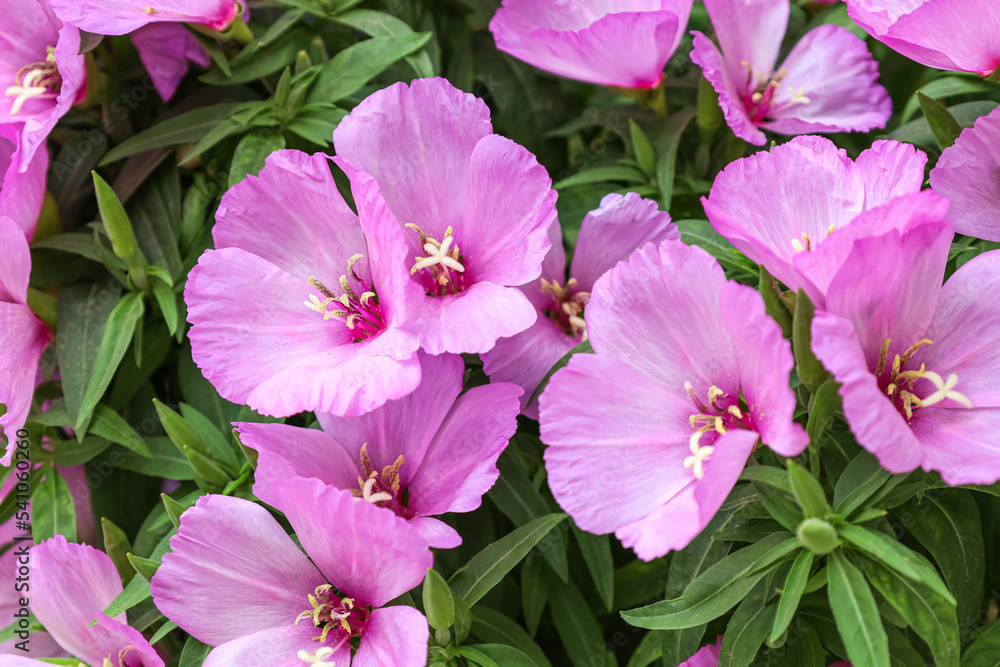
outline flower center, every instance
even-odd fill
[[[776,102],[774,97],[782,87],[781,81],[787,74],[787,70],[783,68],[768,77],[753,69],[751,64],[744,60],[743,64],[747,69],[747,89],[752,88],[753,92],[743,95],[743,103],[751,122],[756,125],[768,119],[774,112],[799,103],[808,104],[811,100],[805,94],[805,88],[801,87],[797,89],[788,88],[791,92],[791,96],[787,100]]]
[[[295,626],[304,620],[310,620],[320,633],[313,639],[325,645],[331,632],[338,640],[336,646],[321,648],[311,655],[303,650],[298,653],[298,657],[308,663],[324,665],[322,661],[330,656],[353,637],[360,636],[369,615],[368,607],[356,607],[354,598],[342,598],[333,593],[333,586],[326,584],[317,587],[313,594],[309,594],[308,598],[311,608],[304,611],[295,619]],[[331,649],[327,652],[324,648]]]
[[[704,463],[708,461],[714,452],[714,446],[701,444],[702,437],[709,433],[723,435],[734,428],[752,429],[749,416],[746,411],[739,406],[739,398],[729,395],[715,385],[710,386],[707,395],[707,402],[703,402],[698,396],[690,382],[685,382],[685,389],[694,403],[697,412],[690,415],[689,420],[693,432],[689,441],[691,455],[684,460],[685,470],[691,470],[696,480],[701,480],[704,476]]]
[[[54,53],[55,47],[47,47],[47,55],[45,61],[31,63],[21,68],[16,75],[14,85],[8,87],[5,92],[6,96],[14,98],[10,111],[11,116],[17,115],[26,101],[33,98],[53,98],[57,97],[61,88],[62,80],[57,68]]]
[[[399,515],[404,515],[406,509],[400,498],[401,481],[400,470],[404,462],[403,456],[399,455],[392,465],[383,467],[380,472],[375,468],[367,452],[367,443],[363,443],[360,454],[361,464],[364,476],[358,478],[359,488],[351,490],[353,495],[366,501],[392,510]]]
[[[102,667],[143,667],[143,662],[141,656],[134,646],[130,645],[121,649],[118,653],[118,659],[117,663],[113,662],[110,655],[104,658]]]
[[[429,236],[415,224],[408,222],[405,226],[416,231],[419,236],[419,245],[424,255],[414,257],[415,262],[410,272],[412,276],[419,274],[429,296],[441,296],[462,292],[466,286],[464,259],[455,240],[452,226],[447,227],[443,239],[439,241]]]
[[[564,286],[554,280],[550,282],[542,278],[541,293],[550,295],[554,302],[551,307],[543,311],[547,317],[559,326],[562,331],[571,336],[577,337],[582,331],[585,339],[586,335],[584,316],[584,310],[590,299],[590,292],[577,291],[577,282],[575,278],[568,280]]]
[[[348,260],[348,273],[340,277],[339,284],[343,292],[339,297],[313,276],[309,278],[309,285],[325,297],[322,301],[313,293],[308,294],[310,301],[303,302],[306,307],[323,315],[324,320],[334,319],[346,326],[354,338],[354,342],[358,342],[378,334],[385,328],[385,322],[377,295],[362,276],[355,269],[355,263],[364,256],[356,253]],[[327,307],[335,303],[332,310]],[[351,287],[352,280],[356,287]]]
[[[958,374],[950,374],[946,380],[938,373],[927,370],[923,363],[918,370],[905,370],[907,364],[921,345],[933,343],[926,338],[914,343],[903,355],[896,354],[890,368],[888,364],[888,353],[891,339],[886,338],[881,348],[878,362],[874,373],[883,392],[892,401],[896,408],[908,421],[912,418],[914,409],[928,407],[949,399],[967,408],[972,408],[973,404],[966,396],[954,390],[958,382]],[[934,385],[934,392],[922,398],[916,395],[914,385],[919,380],[925,380]]]
[[[798,253],[805,251],[811,251],[813,248],[812,240],[804,231],[801,235],[801,241],[795,238],[791,239],[791,244],[795,252]],[[835,225],[831,224],[827,230],[827,237],[837,229]]]

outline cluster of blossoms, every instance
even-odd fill
[[[441,515],[475,510],[499,476],[497,462],[523,417],[538,419],[549,488],[559,504],[585,532],[613,535],[647,562],[688,545],[715,516],[759,446],[793,458],[810,445],[791,382],[795,361],[791,346],[757,290],[730,280],[708,251],[684,243],[670,215],[636,193],[609,194],[583,220],[568,268],[551,178],[527,148],[494,133],[487,104],[441,78],[389,85],[358,104],[333,132],[334,156],[284,149],[269,154],[262,169],[231,187],[221,199],[208,249],[188,275],[184,293],[193,360],[222,397],[276,419],[314,412],[319,428],[244,422],[233,424],[243,445],[256,452],[253,494],[286,517],[295,539],[266,507],[247,499],[208,493],[185,512],[150,585],[155,605],[171,622],[212,648],[204,665],[420,666],[426,663],[429,628],[423,613],[397,600],[423,581],[438,549],[456,548],[463,538]],[[927,156],[904,143],[877,141],[854,160],[824,137],[803,136],[734,162],[719,174],[703,204],[710,223],[732,245],[817,309],[811,327],[812,351],[838,384],[845,418],[857,440],[891,472],[936,471],[950,486],[1000,481],[1000,443],[990,427],[1000,413],[1000,306],[983,295],[1000,280],[1000,250],[980,254],[943,281],[955,232],[1000,242],[1000,110],[980,120],[945,151],[922,191]],[[243,8],[230,0],[141,4],[109,0],[0,0],[25,37],[0,62],[6,92],[0,103],[0,370],[3,431],[13,434],[28,418],[40,358],[53,333],[29,308],[30,241],[44,199],[48,133],[87,90],[80,32],[130,36],[163,99],[171,97],[191,61],[205,64],[209,55],[182,23],[221,30],[239,20]],[[778,66],[778,53],[790,17],[788,0],[705,0],[717,41],[695,32],[691,57],[716,92],[727,123],[738,138],[762,146],[767,136],[884,128],[892,107],[866,43],[842,28],[826,25],[808,32]],[[655,88],[685,32],[693,0],[558,3],[506,0],[489,25],[501,50],[559,75],[620,88]],[[58,536],[33,548],[33,613],[49,634],[47,657],[73,656],[91,667],[164,667],[164,657],[121,616],[102,613],[123,590],[113,562],[103,552]],[[889,9],[849,0],[850,15],[877,39],[926,65],[992,75],[1000,62],[1000,11],[984,0],[982,30],[956,46],[920,27],[950,20],[951,1],[897,2]],[[480,355],[489,383],[466,389],[463,354]],[[720,647],[712,644],[691,657],[688,667],[717,665]],[[583,341],[594,354],[574,354],[531,402],[552,367]],[[4,657],[5,666],[38,665],[34,658]],[[337,178],[349,184],[353,208],[338,189]]]

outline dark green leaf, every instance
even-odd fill
[[[804,593],[815,557],[810,551],[803,549],[798,554],[790,570],[777,604],[774,621],[768,639],[769,644],[775,644],[788,628],[797,609],[799,601]]]
[[[784,337],[791,338],[793,321],[792,316],[788,309],[780,299],[780,291],[776,281],[762,264],[759,268],[759,276],[758,289],[764,299],[766,311],[781,326]]]
[[[399,59],[420,49],[431,39],[431,33],[412,33],[389,36],[374,37],[351,46],[333,56],[330,61],[323,65],[307,99],[307,103],[333,103],[358,91],[369,81]]]
[[[412,28],[404,21],[388,13],[364,9],[356,9],[334,17],[334,21],[348,25],[373,37],[381,37],[413,34]],[[433,77],[435,73],[430,58],[425,51],[408,55],[406,59],[414,69],[418,77]]]
[[[776,604],[767,604],[770,587],[766,579],[760,581],[739,605],[728,623],[720,649],[719,664],[731,667],[748,667],[753,661],[774,623]]]
[[[170,283],[181,276],[182,260],[178,249],[181,220],[181,196],[179,172],[174,164],[170,163],[158,170],[155,176],[144,183],[128,203],[127,209],[132,220],[140,249],[150,264],[160,264],[171,279],[166,281]]]
[[[607,182],[622,182],[630,185],[643,183],[647,182],[647,176],[641,171],[633,167],[623,166],[608,166],[590,169],[568,177],[554,184],[555,189],[562,190],[584,185]]]
[[[479,606],[472,613],[471,619],[472,625],[471,629],[474,635],[485,642],[503,644],[515,647],[530,658],[537,667],[551,667],[551,664],[540,647],[527,634],[518,624],[502,614],[487,607]]]
[[[631,118],[629,119],[630,131],[630,135],[637,162],[645,173],[651,177],[655,177],[656,163],[656,157],[652,145],[646,135],[636,122]]]
[[[99,403],[94,408],[92,423],[89,428],[90,433],[121,445],[146,458],[150,458],[152,454],[145,442],[125,420],[115,411],[103,404]]]
[[[762,483],[776,488],[789,494],[792,494],[792,489],[787,471],[775,467],[759,465],[752,465],[744,469],[741,473],[739,479],[741,481],[753,481]]]
[[[889,664],[888,638],[882,624],[875,598],[860,572],[847,558],[842,550],[836,550],[828,557],[829,583],[829,601],[840,634],[853,667],[884,667]]]
[[[994,620],[984,627],[962,657],[960,667],[1000,667],[1000,620]]]
[[[953,145],[962,130],[961,126],[944,105],[936,100],[929,97],[919,90],[916,96],[935,139],[939,147],[943,150]]]
[[[810,411],[806,428],[810,441],[818,447],[822,437],[832,426],[836,412],[840,409],[842,401],[839,392],[840,385],[831,377],[821,384],[813,395],[811,402]]]
[[[825,517],[828,513],[830,508],[827,502],[826,495],[820,483],[814,476],[791,460],[787,461],[789,480],[795,497],[803,511],[806,517]]]
[[[614,567],[610,539],[610,535],[594,535],[581,530],[573,523],[571,528],[595,585],[606,610],[611,611],[614,597]]]
[[[194,479],[194,473],[186,457],[167,437],[152,437],[145,440],[153,456],[147,458],[126,450],[117,451],[116,465],[123,469],[148,475],[183,481]]]
[[[891,477],[891,473],[882,468],[877,459],[870,453],[863,451],[852,459],[838,480],[834,490],[834,512],[846,517],[861,506],[878,491],[881,486]]]
[[[664,210],[670,210],[672,199],[678,147],[685,128],[696,115],[698,110],[694,107],[687,107],[671,117],[657,139],[657,151],[659,155],[656,165],[656,178],[660,196],[660,207]]]
[[[264,165],[266,158],[273,152],[285,148],[286,144],[283,135],[279,132],[270,128],[261,128],[251,132],[241,139],[235,150],[229,174],[229,187],[240,181],[248,175],[257,175]]]
[[[811,347],[811,326],[815,312],[815,306],[801,287],[797,292],[795,311],[793,318],[793,335],[792,340],[798,375],[802,381],[810,391],[815,392],[828,378],[829,374],[815,356]]]
[[[276,72],[294,63],[298,52],[307,48],[314,35],[313,31],[303,27],[297,27],[277,36],[275,40],[257,48],[245,58],[239,56],[230,61],[231,73],[228,75],[220,69],[211,71],[199,78],[202,82],[212,85],[231,85],[249,82]]]
[[[607,649],[600,628],[586,600],[575,585],[571,582],[554,581],[550,593],[549,603],[556,629],[566,650],[574,664],[595,664],[598,660],[601,665],[618,665],[613,655]]]
[[[747,273],[751,275],[757,275],[760,268],[740,253],[723,237],[714,230],[708,221],[688,219],[675,221],[685,243],[701,247],[718,260],[724,268]]]
[[[521,651],[513,647],[502,644],[477,644],[479,645],[466,646],[461,649],[463,651],[473,650],[493,661],[493,664],[503,667],[535,667],[536,663],[529,657]]]
[[[96,198],[104,226],[116,255],[130,265],[143,264],[137,253],[137,244],[130,220],[118,198],[107,183],[96,172],[92,172]]]
[[[523,566],[521,572],[521,583],[522,605],[525,626],[529,633],[533,636],[537,630],[542,615],[547,604],[551,581],[551,570],[542,559],[529,559]]]
[[[77,527],[75,509],[72,494],[66,482],[54,467],[46,467],[43,472],[44,478],[35,490],[32,496],[31,509],[32,535],[36,544],[51,538],[56,535],[61,535],[71,542],[75,542],[77,538]]]
[[[814,627],[807,621],[800,619],[792,629],[796,631],[794,635],[790,632],[786,643],[788,647],[789,656],[794,667],[823,667],[827,666],[826,654],[819,635]]]

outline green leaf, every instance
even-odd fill
[[[811,347],[811,326],[815,312],[815,306],[801,287],[797,293],[795,311],[793,318],[793,335],[792,340],[798,375],[802,381],[811,392],[816,392],[830,375],[815,356]]]
[[[919,581],[923,578],[918,570],[919,557],[903,545],[882,534],[863,527],[849,524],[839,526],[838,534],[854,547],[904,576]],[[950,600],[953,605],[955,601],[939,578],[935,576],[936,584],[932,582],[923,582],[937,590],[939,594]]]
[[[788,641],[789,657],[794,667],[823,667],[827,666],[826,654],[819,635],[814,627],[807,621],[801,619],[796,622],[797,641]]]
[[[929,97],[919,90],[916,96],[936,141],[939,147],[943,150],[953,145],[962,130],[961,126],[944,105],[936,100]]]
[[[926,586],[904,577],[897,572],[872,561],[866,561],[863,566],[864,573],[868,580],[903,617],[913,630],[931,649],[937,667],[955,667],[959,666],[960,648],[959,630],[954,604]]]
[[[230,62],[231,71],[228,75],[220,69],[211,71],[198,78],[201,82],[211,85],[232,85],[249,82],[276,72],[294,63],[298,52],[307,49],[314,35],[313,31],[304,27],[295,27],[278,36],[273,40],[255,49],[245,58],[242,53]]]
[[[783,589],[779,598],[772,627],[767,639],[769,644],[775,644],[788,628],[794,616],[806,587],[814,560],[814,556],[810,551],[803,549],[798,553],[784,584]]]
[[[253,102],[227,102],[205,107],[200,107],[165,120],[148,129],[134,135],[109,151],[100,162],[102,166],[135,154],[163,146],[170,146],[199,141],[206,134],[231,115],[251,106]]]
[[[757,482],[751,482],[752,487],[756,492],[760,501],[770,516],[780,523],[785,529],[791,532],[795,531],[803,518],[803,513],[789,497],[770,486]]]
[[[630,129],[630,135],[637,162],[645,173],[651,177],[655,177],[656,163],[656,157],[652,145],[644,132],[634,120],[630,117],[629,121]]]
[[[975,77],[957,76],[945,76],[924,84],[919,91],[926,96],[936,100],[968,94],[981,93],[996,93],[999,89],[996,84]],[[917,111],[921,109],[921,105],[916,93],[907,102],[901,114],[901,122],[905,123],[911,120]]]
[[[617,166],[596,167],[570,176],[554,184],[553,189],[562,190],[585,185],[608,182],[622,182],[630,185],[646,183],[648,179],[646,175],[641,171],[632,167],[615,165]]]
[[[74,429],[79,433],[86,432],[86,426],[89,422],[92,412],[107,389],[132,340],[133,335],[144,311],[143,297],[139,294],[129,293],[117,305],[108,318],[93,366],[93,372],[82,400]]]
[[[80,465],[93,459],[108,448],[112,443],[103,437],[87,436],[82,441],[64,440],[54,444],[52,450],[52,462],[59,466],[69,466]],[[70,423],[65,426],[71,428]]]
[[[724,268],[758,276],[759,270],[758,266],[736,250],[728,241],[714,230],[708,221],[688,219],[675,221],[684,242],[690,245],[695,245],[705,250],[719,261]]]
[[[137,573],[143,578],[148,581],[152,579],[160,565],[160,563],[134,555],[130,553],[126,556]]]
[[[536,667],[536,663],[528,656],[518,649],[502,644],[480,644],[462,647],[461,651],[466,651],[473,650],[493,661],[493,664],[503,667]]]
[[[135,235],[130,220],[117,196],[111,188],[96,172],[91,171],[95,190],[95,195],[103,224],[111,242],[114,253],[131,266],[144,264],[137,252],[138,248]]]
[[[836,413],[841,407],[842,401],[839,391],[840,385],[831,377],[821,384],[812,396],[810,410],[806,428],[810,441],[818,446],[822,438],[833,424]]]
[[[471,631],[483,642],[505,644],[516,648],[529,657],[537,667],[552,667],[543,650],[527,634],[522,627],[501,613],[487,607],[479,606],[471,613]],[[459,635],[456,639],[462,641]]]
[[[56,334],[56,351],[67,412],[72,426],[77,423],[84,394],[93,374],[94,365],[108,318],[119,302],[120,286],[116,283],[95,283],[91,285],[73,285],[60,289],[57,304],[59,327]]]
[[[764,300],[767,314],[777,321],[785,338],[791,338],[793,321],[792,316],[788,309],[780,299],[780,292],[777,282],[762,264],[759,268],[759,276],[758,289]]]
[[[757,583],[767,574],[767,570],[757,568],[758,563],[767,559],[773,549],[782,549],[791,535],[782,531],[731,554],[709,568],[686,587],[681,597],[622,612],[622,617],[629,623],[642,628],[667,630],[690,628],[713,620],[724,614],[744,598]]]
[[[866,451],[862,451],[852,459],[838,480],[834,490],[834,512],[846,517],[861,506],[870,498],[887,482],[892,475],[882,467],[874,456]]]
[[[184,446],[183,451],[191,465],[197,483],[210,491],[220,492],[233,480],[214,461],[189,446]]]
[[[118,450],[120,455],[116,460],[116,465],[122,469],[140,473],[147,475],[182,481],[195,479],[193,469],[181,450],[176,447],[168,437],[152,437],[145,440],[153,456],[147,458],[126,450]]]
[[[656,178],[659,191],[660,208],[669,212],[672,199],[676,169],[677,155],[680,140],[686,127],[697,114],[697,109],[693,107],[687,107],[671,116],[657,140],[657,151],[659,155],[656,165]]]
[[[739,605],[728,623],[720,649],[719,664],[731,667],[749,667],[756,657],[758,652],[774,623],[776,605],[767,604],[771,587],[766,579],[758,582],[748,595]]]
[[[819,481],[811,474],[791,460],[787,461],[789,479],[794,495],[806,517],[825,517],[829,512],[830,508],[827,502],[826,495]]]
[[[188,637],[180,656],[179,660],[178,667],[201,667],[213,647],[202,643],[192,637]]]
[[[1000,620],[993,620],[981,630],[976,638],[966,651],[961,660],[960,667],[1000,667]]]
[[[75,509],[72,494],[66,482],[53,466],[44,467],[44,478],[32,494],[31,511],[31,530],[35,545],[56,535],[62,535],[70,542],[75,542],[77,538],[77,529]]]
[[[547,603],[551,584],[551,569],[541,559],[529,559],[521,569],[521,585],[522,605],[525,627],[533,637],[537,629]]]
[[[574,664],[589,664],[618,665],[613,655],[607,649],[600,628],[586,600],[574,583],[570,582],[554,581],[550,593],[549,604],[555,626],[563,645]]]
[[[789,478],[788,472],[777,467],[758,465],[752,465],[744,469],[741,473],[739,479],[741,481],[754,481],[769,485],[789,494],[793,493]]]
[[[986,573],[984,538],[979,508],[971,494],[966,490],[950,489],[945,491],[928,491],[919,502],[913,501],[907,507],[905,527],[936,561],[948,587],[957,601],[957,611],[960,624],[964,627],[976,627],[985,591]]]
[[[175,291],[163,282],[158,280],[152,280],[150,286],[151,286],[153,295],[157,302],[163,315],[166,324],[171,335],[176,334],[179,322],[178,317],[177,299]]]
[[[300,108],[292,121],[286,129],[318,145],[325,146],[331,145],[333,132],[348,112],[334,105],[333,104],[307,104]]]
[[[831,553],[828,559],[829,580],[828,589],[830,605],[840,634],[853,667],[884,667],[889,664],[888,639],[882,623],[874,596],[860,572],[847,558],[842,549]]]
[[[235,150],[229,174],[229,188],[249,175],[257,175],[264,165],[266,159],[272,152],[286,148],[286,143],[284,137],[280,132],[270,128],[260,128],[251,132],[242,138]]]
[[[882,138],[886,139],[907,142],[927,149],[934,150],[939,149],[927,118],[919,118],[900,127]],[[963,127],[971,127],[977,119],[990,113],[998,106],[998,102],[991,100],[979,100],[954,105],[948,108],[948,112]]]
[[[333,56],[330,61],[322,65],[317,78],[307,98],[307,103],[333,103],[358,91],[368,82],[383,71],[393,63],[423,47],[431,38],[431,32],[412,33],[390,36],[373,37],[349,47]]]
[[[179,528],[181,516],[187,508],[187,507],[165,493],[161,493],[161,499],[166,513],[174,527],[175,528]]]
[[[556,513],[536,519],[512,532],[480,551],[452,576],[449,583],[454,593],[463,598],[471,607],[491,589],[537,544],[558,524],[566,518],[566,514]]]
[[[423,584],[422,593],[424,611],[430,627],[440,631],[450,628],[454,622],[455,615],[454,598],[451,591],[443,577],[433,569],[429,569]]]
[[[135,571],[129,562],[127,555],[131,550],[131,544],[123,531],[107,518],[102,517],[101,522],[105,552],[113,562],[121,580],[123,586],[127,585],[135,575]]]
[[[594,535],[580,530],[575,524],[571,524],[572,532],[578,544],[589,571],[606,610],[610,612],[612,608],[614,595],[614,568],[610,538],[610,535]]]
[[[634,652],[627,663],[627,667],[647,667],[663,656],[663,646],[662,639],[663,631],[652,631],[645,634]],[[664,664],[672,664],[672,663],[664,661]]]
[[[192,428],[207,448],[209,458],[218,463],[228,472],[232,475],[237,475],[241,462],[228,437],[229,429],[224,434],[217,429],[211,420],[188,404],[181,402],[180,407],[184,422]]]
[[[140,249],[151,265],[160,265],[168,277],[160,276],[169,285],[182,274],[182,261],[179,250],[179,240],[181,221],[181,200],[180,177],[176,165],[172,162],[158,170],[155,177],[146,181],[128,203],[127,208],[134,225],[136,235]]]
[[[98,403],[94,408],[92,421],[89,428],[89,432],[95,435],[121,445],[144,457],[149,458],[153,455],[145,442],[118,413],[102,403]]]
[[[593,353],[593,347],[588,339],[576,345],[560,358],[546,374],[540,383],[534,390],[528,402],[526,407],[534,404],[556,372],[567,365],[572,357],[577,354]]]
[[[334,22],[343,23],[372,37],[381,37],[413,34],[412,28],[404,21],[389,13],[363,9],[356,9],[332,18]],[[436,75],[430,58],[426,52],[420,52],[406,56],[406,59],[413,68],[418,77],[432,77]]]
[[[536,489],[526,475],[510,456],[501,456],[497,465],[501,475],[489,492],[489,496],[496,506],[517,526],[522,526],[537,518],[547,515],[552,511],[549,504]],[[563,581],[568,580],[567,541],[565,535],[560,532],[545,544],[546,548],[542,554],[553,570]]]
[[[256,117],[263,115],[265,111],[273,111],[266,102],[249,103],[246,108],[236,112],[211,129],[192,147],[183,156],[184,164],[191,164],[195,158],[216,145],[228,137],[245,132],[250,126]],[[268,125],[277,123],[275,118],[274,122],[268,121]]]
[[[181,452],[186,448],[190,448],[205,456],[209,456],[208,447],[194,428],[178,413],[158,400],[154,398],[153,403],[158,416],[168,436]]]

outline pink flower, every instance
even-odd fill
[[[117,570],[108,555],[87,545],[70,543],[60,534],[29,549],[30,567],[30,609],[60,647],[91,667],[106,667],[109,663],[114,667],[164,667],[164,662],[138,631],[128,626],[124,612],[112,619],[102,612],[123,590]],[[26,658],[3,657],[0,661],[12,667],[33,667],[44,663]],[[34,635],[30,645],[35,655]],[[89,627],[96,617],[97,625]]]
[[[3,175],[0,187],[0,216],[5,216],[14,220],[29,240],[34,231],[44,198],[49,157],[46,150],[37,151],[24,172],[19,169],[23,152],[21,127],[13,124],[0,124],[0,171]]]
[[[285,416],[309,409],[354,417],[411,392],[419,384],[418,340],[400,328],[420,296],[419,286],[408,278],[408,250],[398,226],[380,222],[389,217],[370,177],[355,177],[354,196],[361,216],[360,221],[343,200],[336,187],[327,156],[284,150],[270,154],[258,177],[248,176],[223,196],[213,233],[217,250],[207,250],[189,276],[185,291],[193,358],[224,399],[247,404],[264,414]]]
[[[423,296],[419,297],[421,346],[431,353],[482,353],[492,348],[498,338],[517,334],[535,322],[536,310],[520,290],[510,286],[525,285],[539,276],[542,261],[550,247],[548,228],[555,220],[555,194],[546,171],[526,149],[492,132],[488,108],[481,100],[462,92],[443,79],[421,79],[409,84],[399,83],[372,94],[341,121],[333,136],[341,164],[368,174],[375,180],[390,215],[379,217],[377,223],[403,230],[409,250],[402,264]]]
[[[84,56],[79,55],[80,35],[76,28],[64,25],[52,12],[46,0],[0,0],[0,15],[5,16],[3,55],[0,59],[0,86],[5,92],[0,101],[0,124],[22,124],[22,139],[18,169],[22,172],[27,171],[36,151],[44,145],[50,131],[72,105],[82,100],[85,94],[86,77]]]
[[[1000,279],[1000,252],[984,253],[965,264],[941,287],[952,239],[952,226],[945,220],[948,202],[930,192],[938,201],[926,215],[908,226],[879,236],[856,239],[826,294],[826,312],[817,314],[812,327],[812,342],[816,356],[840,384],[844,414],[859,443],[893,473],[909,472],[919,467],[940,472],[947,484],[988,484],[1000,480],[1000,445],[994,425],[1000,414],[996,377],[1000,364],[1000,312],[991,293]]]
[[[204,24],[215,30],[223,30],[236,18],[239,9],[235,0],[143,0],[139,2],[132,0],[49,0],[54,11],[63,22],[88,32],[105,35],[123,35],[155,22],[180,22]]]
[[[681,238],[677,228],[671,223],[669,214],[658,210],[655,202],[643,199],[636,193],[610,194],[603,199],[599,208],[587,214],[582,222],[568,279],[560,226],[557,221],[549,230],[552,246],[542,265],[542,277],[521,288],[536,309],[537,320],[529,329],[512,337],[500,339],[494,348],[482,355],[485,371],[493,381],[512,381],[525,389],[520,401],[523,407],[550,368],[567,352],[584,339],[584,312],[594,281],[645,243]],[[538,415],[537,404],[533,404],[524,413],[535,419]]]
[[[986,76],[991,75],[1000,63],[1000,8],[994,0],[847,0],[849,16],[872,36],[903,55],[922,64],[940,69],[971,72]]]
[[[774,68],[788,22],[790,7],[787,0],[705,0],[722,52],[704,35],[696,31],[691,58],[700,66],[716,91],[727,122],[737,136],[756,145],[765,144],[765,136],[760,128],[787,135],[843,131],[864,131],[884,127],[891,113],[891,102],[885,89],[877,84],[878,68],[864,42],[842,27],[824,24],[807,33],[791,51],[780,67]]]
[[[293,478],[277,482],[273,488],[277,504],[287,517],[308,557],[301,551],[266,509],[250,501],[219,495],[204,495],[182,516],[180,527],[150,585],[155,602],[164,614],[197,639],[216,648],[207,657],[204,667],[247,665],[351,664],[352,640],[359,642],[353,664],[416,667],[426,664],[429,631],[425,617],[411,606],[383,606],[422,582],[434,558],[416,529],[394,514],[313,479]]]
[[[596,353],[576,355],[552,377],[540,400],[540,423],[550,487],[557,501],[582,529],[598,534],[611,532],[646,561],[687,545],[704,528],[733,487],[748,458],[761,439],[782,456],[795,456],[808,445],[806,431],[792,421],[796,400],[787,382],[795,361],[778,325],[766,314],[762,298],[754,289],[726,280],[720,265],[702,249],[668,240],[657,246],[649,243],[596,281],[587,313],[587,332]]]
[[[720,653],[723,638],[720,634],[715,644],[705,646],[698,651],[690,658],[677,667],[718,667],[719,663]]]
[[[182,25],[175,23],[152,23],[132,31],[131,39],[159,94],[166,101],[172,97],[189,68],[188,60],[204,67],[210,63],[209,55],[193,35]]]
[[[571,3],[564,0],[504,0],[489,25],[498,49],[534,66],[559,75],[592,83],[629,88],[654,88],[662,81],[664,66],[679,45],[692,8],[693,0],[580,0]]]
[[[462,394],[464,363],[459,355],[421,356],[422,385],[406,397],[391,401],[361,417],[343,418],[325,414],[318,415],[323,431],[278,424],[236,423],[243,444],[260,452],[253,491],[262,500],[277,507],[276,488],[289,477],[314,477],[394,512],[411,523],[432,547],[449,548],[461,545],[461,537],[452,527],[430,516],[452,512],[469,512],[480,506],[482,496],[499,477],[495,462],[515,431],[521,388],[509,383],[496,383],[475,387]]]
[[[6,413],[0,416],[0,430],[8,440],[6,451],[0,459],[0,465],[10,466],[13,451],[16,447],[17,431],[24,427],[30,408],[40,356],[53,338],[47,326],[38,319],[26,304],[30,267],[30,254],[24,232],[13,219],[0,216],[0,402],[6,406]]]
[[[819,137],[797,137],[787,143],[733,162],[717,176],[709,197],[702,200],[707,215],[714,228],[754,262],[764,265],[771,274],[794,291],[803,286],[814,300],[820,301],[831,276],[831,269],[822,260],[828,255],[815,253],[834,239],[886,231],[899,221],[879,212],[867,213],[900,196],[920,192],[927,156],[906,143],[877,141],[854,161],[827,139]]]
[[[986,116],[979,118],[973,128],[964,129],[952,146],[944,150],[934,169],[929,173],[932,188],[950,200],[949,217],[954,224],[956,232],[992,241],[1000,241],[1000,160],[995,147],[1000,144],[1000,107]]]

